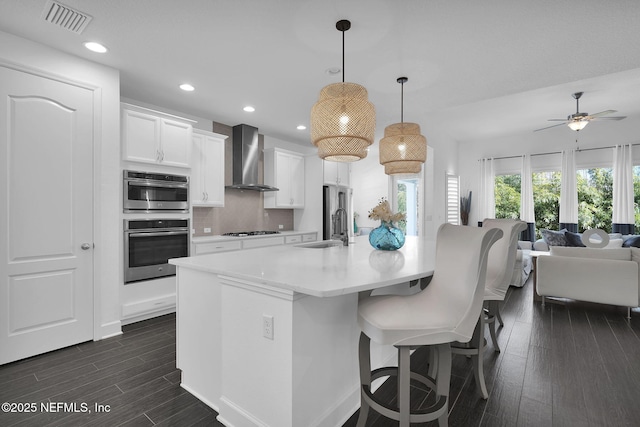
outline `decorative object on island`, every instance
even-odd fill
[[[318,149],[318,156],[327,161],[350,162],[360,160],[367,156],[367,148],[373,143],[375,128],[375,107],[368,100],[368,94],[366,88],[358,84],[344,82],[344,33],[352,27],[349,20],[341,20],[336,23],[336,28],[342,32],[342,82],[327,85],[321,90],[318,102],[312,107],[310,122],[311,141]]]
[[[461,221],[462,225],[468,225],[469,215],[471,207],[472,191],[469,191],[468,196],[462,196],[460,199],[460,213]]]
[[[394,214],[391,210],[389,203],[385,198],[382,198],[377,206],[372,209],[369,213],[369,219],[377,219],[381,221],[381,225],[370,232],[369,237],[369,241],[372,246],[377,249],[390,251],[399,249],[405,244],[405,235],[399,228],[395,227],[394,223],[405,220],[406,217],[404,213],[400,212]]]
[[[403,174],[410,174],[419,173],[423,164],[426,160],[427,150],[427,141],[425,137],[420,134],[420,126],[415,123],[405,123],[403,120],[403,104],[404,84],[408,81],[408,77],[401,77],[396,80],[402,85],[401,96],[401,122],[389,125],[385,129],[384,136],[380,141],[380,164],[384,165],[386,175]]]

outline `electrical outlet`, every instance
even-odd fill
[[[205,228],[204,229],[204,233],[211,233],[211,228],[207,227]]]
[[[273,340],[274,338],[274,321],[273,316],[264,314],[266,315],[263,315],[263,336],[266,338]]]
[[[284,227],[282,224],[279,224],[278,227],[281,231]]]

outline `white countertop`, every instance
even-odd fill
[[[236,252],[228,252],[173,259],[168,262],[174,265],[250,281],[317,297],[328,297],[364,291],[426,277],[433,273],[435,260],[435,241],[411,236],[407,236],[405,246],[397,251],[382,251],[374,249],[369,243],[367,236],[356,236],[355,243],[325,248],[307,248],[296,245],[273,246]]]
[[[224,241],[234,241],[246,239],[258,239],[265,238],[282,236],[299,235],[310,233],[318,233],[314,230],[308,230],[306,231],[281,231],[275,234],[269,234],[249,236],[227,236],[221,235],[199,236],[192,236],[192,242],[197,243],[215,242]]]

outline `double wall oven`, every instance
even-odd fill
[[[169,264],[168,259],[189,256],[190,240],[190,219],[178,214],[189,213],[189,181],[188,176],[125,170],[123,178],[123,213],[130,214],[124,220],[124,280],[125,284],[175,275],[175,266]],[[156,214],[162,214],[161,218]]]

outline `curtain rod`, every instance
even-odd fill
[[[587,151],[615,148],[617,146],[608,146],[606,147],[597,147],[581,149],[577,149],[576,152]],[[489,159],[493,160],[508,159],[515,158],[519,158],[524,155],[514,155],[512,156],[492,157]],[[554,152],[537,153],[529,155],[532,157],[555,154],[561,154],[561,151],[556,151]],[[625,144],[627,145],[636,146],[640,145],[640,143],[633,144]],[[483,160],[482,158],[477,161]]]

